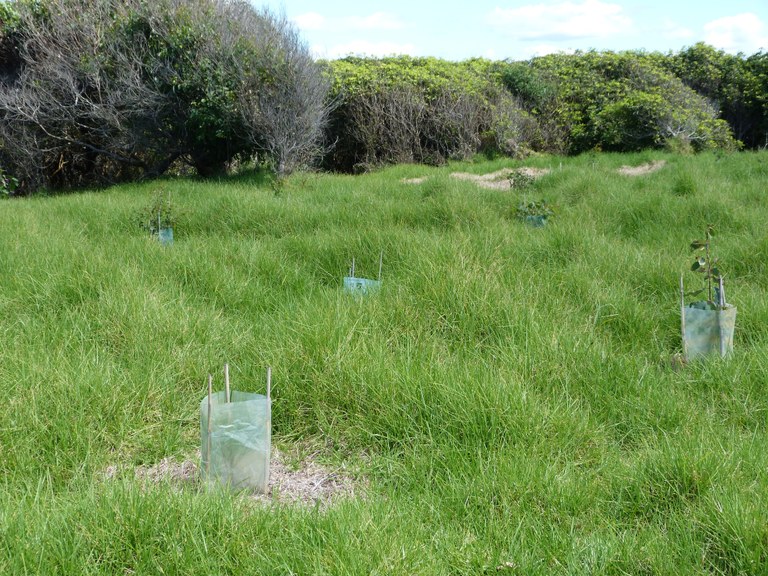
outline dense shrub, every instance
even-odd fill
[[[520,104],[536,121],[537,134],[532,140],[533,145],[538,149],[559,153],[564,153],[568,151],[568,133],[557,121],[556,111],[558,106],[558,81],[556,77],[544,70],[534,68],[531,61],[519,62],[508,61],[496,63],[495,70],[500,81],[507,91],[515,97]]]
[[[475,60],[455,63],[432,58],[397,57],[376,59],[350,57],[328,63],[333,79],[332,95],[338,103],[329,123],[329,140],[335,142],[335,147],[325,156],[325,167],[351,172],[387,163],[409,162],[438,164],[450,159],[465,158],[479,151],[496,151],[512,154],[524,153],[536,132],[535,121],[500,84],[491,61]]]
[[[664,66],[700,95],[716,104],[720,111],[721,118],[727,121],[735,137],[749,147],[765,145],[765,135],[764,110],[761,102],[764,98],[765,90],[761,85],[758,57],[745,58],[741,55],[732,55],[702,43],[698,43],[664,59]]]
[[[748,142],[751,147],[768,148],[768,52],[761,51],[748,57],[746,61],[748,80],[744,89],[744,102],[748,110],[747,122],[749,138]]]
[[[318,150],[326,111],[327,83],[308,51],[288,22],[239,0],[124,0],[24,0],[3,4],[2,14],[14,14],[13,37],[0,33],[0,137],[6,153],[6,168],[17,175],[25,189],[71,187],[161,174],[176,162],[186,163],[205,176],[221,172],[236,158],[259,158],[283,173],[308,162]]]
[[[691,89],[686,87],[676,78],[659,78],[647,85],[630,89],[624,96],[609,104],[595,116],[602,146],[607,149],[623,151],[639,150],[646,148],[676,145],[690,146],[692,150],[719,149],[731,149],[736,146],[726,122],[718,117],[717,109]]]
[[[539,113],[553,118],[565,140],[565,149],[572,154],[594,149],[627,151],[650,147],[663,147],[669,139],[689,142],[694,149],[731,148],[736,146],[727,124],[718,117],[718,109],[663,67],[660,55],[631,52],[579,52],[573,55],[557,54],[533,59],[530,67],[550,84],[556,86],[555,97],[548,95]]]
[[[0,81],[6,82],[10,80],[17,74],[20,63],[18,57],[18,48],[19,38],[18,29],[20,24],[18,15],[10,4],[0,3]]]
[[[730,55],[701,43],[675,54],[595,51],[548,55],[521,62],[474,59],[456,63],[433,58],[349,58],[316,63],[292,25],[244,0],[21,0],[0,2],[0,174],[19,191],[87,185],[159,175],[173,166],[188,165],[204,176],[220,173],[239,160],[256,160],[283,174],[319,161],[327,169],[354,173],[389,163],[438,163],[482,153],[522,157],[533,151],[575,154],[592,150],[631,151],[652,147],[688,152],[768,144],[768,54]]]

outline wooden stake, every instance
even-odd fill
[[[379,268],[378,277],[378,281],[381,281],[382,270],[383,260],[383,249],[380,253]]]
[[[212,402],[212,382],[213,378],[210,373],[208,376],[208,401],[207,424],[207,447],[206,470],[208,478],[210,479],[211,451],[211,437],[212,431],[211,424]]]
[[[726,357],[726,345],[723,332],[722,318],[723,312],[722,310],[716,310],[717,316],[717,321],[719,336],[720,353],[721,357]]]
[[[271,401],[271,367],[267,367],[267,399]]]
[[[231,401],[230,387],[229,372],[229,367],[227,362],[224,366],[225,384],[225,399],[226,403],[230,403]]]
[[[355,260],[353,256],[352,260],[352,264],[351,269],[350,276],[353,277],[355,276]]]
[[[724,308],[726,304],[726,300],[723,281],[722,277],[719,277],[719,304],[721,308]]]
[[[719,277],[718,296],[718,304],[717,317],[720,345],[720,353],[723,358],[726,354],[726,347],[723,335],[722,317],[725,304],[725,297],[722,277]]]
[[[716,312],[717,316],[717,320],[719,339],[720,354],[723,358],[726,353],[725,340],[724,342],[723,332],[722,317],[724,305],[724,296],[722,291],[723,287],[723,282],[722,277],[719,278],[718,293],[718,299]]]
[[[688,358],[686,341],[685,334],[685,306],[684,289],[683,276],[681,273],[680,280],[680,286],[681,308],[681,333],[682,339],[683,357],[687,360]]]

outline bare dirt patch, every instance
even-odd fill
[[[632,167],[624,165],[617,170],[617,172],[623,175],[634,176],[638,176],[652,173],[657,171],[664,167],[667,162],[664,160],[660,160]]]
[[[270,478],[267,494],[252,494],[253,500],[265,503],[290,503],[307,506],[319,505],[325,507],[338,500],[364,496],[365,483],[355,478],[344,469],[333,469],[318,463],[313,453],[295,462],[290,461],[283,453],[273,447],[270,464]],[[176,487],[193,486],[201,486],[203,482],[199,465],[199,452],[196,459],[179,462],[166,458],[151,466],[138,466],[133,469],[134,477],[145,484],[155,484],[167,482]],[[108,467],[103,474],[106,479],[113,479],[125,473],[125,469],[114,465]]]
[[[516,173],[535,178],[548,174],[551,170],[547,169],[528,167],[524,167],[518,169],[504,168],[495,172],[480,175],[461,172],[452,173],[451,177],[462,180],[475,182],[479,186],[484,188],[502,190],[507,190],[511,188],[511,181],[510,176]]]
[[[283,502],[287,501],[298,504],[309,505],[321,504],[326,505],[339,498],[363,497],[364,484],[356,480],[343,469],[331,469],[314,461],[314,456],[305,457],[296,467],[292,466],[278,453],[277,457],[273,457],[270,464],[270,471],[269,494],[256,495],[255,498],[267,502],[275,500]]]
[[[404,178],[400,179],[400,182],[406,184],[420,184],[424,182],[429,178],[425,176],[425,177]]]

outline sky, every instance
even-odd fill
[[[580,50],[635,50],[675,52],[702,41],[728,53],[749,55],[768,50],[768,0],[362,0],[250,0],[255,5],[287,17],[298,29],[302,38],[318,58],[334,59],[348,55],[385,56],[400,54],[436,57],[455,61],[478,57],[500,60],[525,60],[539,55]]]

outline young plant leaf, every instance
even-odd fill
[[[693,271],[697,271],[704,272],[705,270],[706,260],[704,257],[700,257],[694,261],[691,267],[692,272]]]

